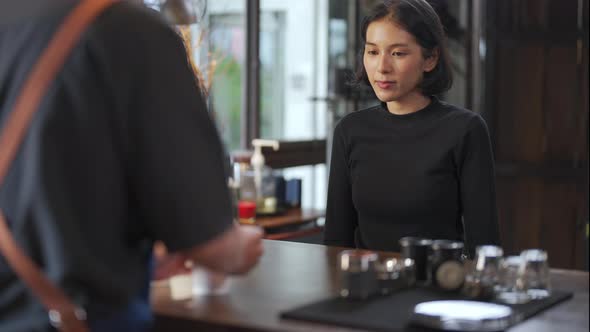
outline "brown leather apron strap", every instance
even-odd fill
[[[67,57],[91,22],[105,9],[114,3],[114,0],[84,0],[78,4],[59,27],[33,68],[20,93],[0,135],[0,187],[27,131],[34,114],[47,90],[57,74],[62,68]],[[39,268],[21,249],[13,238],[3,214],[0,209],[0,251],[14,271],[38,298],[48,311],[51,323],[61,331],[86,332],[88,328],[85,321],[86,317],[85,311],[72,303],[68,297],[45,276]]]

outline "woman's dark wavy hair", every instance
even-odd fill
[[[453,79],[447,47],[446,38],[442,24],[434,9],[424,0],[385,0],[374,8],[363,20],[361,27],[361,49],[359,53],[357,69],[353,83],[357,85],[370,85],[363,60],[367,29],[370,24],[383,18],[388,18],[414,36],[417,42],[422,48],[423,56],[427,58],[433,55],[435,49],[438,49],[439,55],[437,64],[433,70],[425,73],[422,82],[418,85],[423,94],[428,96],[437,95],[445,92],[451,88]]]

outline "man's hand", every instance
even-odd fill
[[[193,248],[182,253],[185,259],[194,261],[196,264],[203,265],[218,272],[233,274],[244,274],[251,270],[258,262],[263,252],[263,248],[262,241],[263,233],[262,229],[256,226],[244,226],[234,225],[230,229],[213,239],[200,246]]]
[[[263,247],[262,242],[263,232],[261,228],[254,226],[247,226],[237,226],[237,240],[239,243],[239,252],[241,254],[236,265],[236,269],[232,271],[227,271],[239,274],[244,274],[254,267],[258,262],[263,253]]]

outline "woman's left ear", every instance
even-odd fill
[[[432,54],[427,58],[425,60],[424,68],[424,72],[429,72],[433,70],[436,66],[438,62],[439,56],[439,50],[440,49],[436,48],[432,50]]]

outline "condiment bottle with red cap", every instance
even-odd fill
[[[249,201],[239,201],[238,205],[238,209],[239,221],[242,224],[255,224],[256,220],[255,221],[256,211],[256,203]]]

